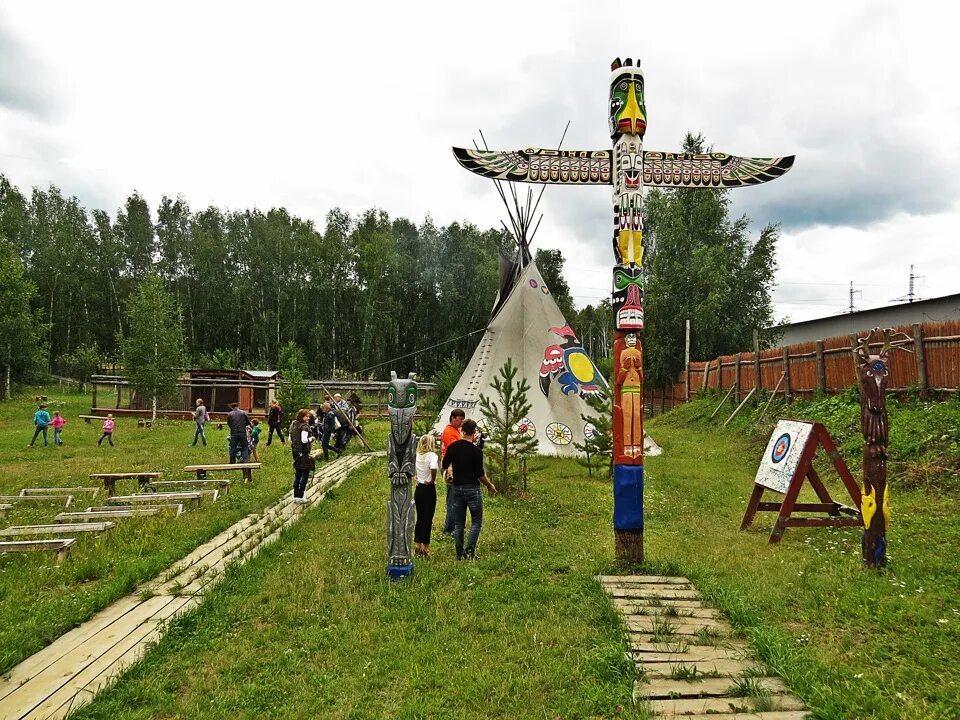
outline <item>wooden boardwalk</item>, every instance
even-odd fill
[[[93,699],[98,692],[142,657],[150,646],[164,636],[169,621],[201,604],[205,591],[222,579],[228,565],[245,563],[263,546],[277,539],[284,528],[298,520],[304,510],[319,502],[329,490],[339,485],[350,472],[370,459],[369,455],[349,455],[322,466],[306,494],[307,504],[293,504],[291,491],[261,514],[246,517],[198,548],[159,576],[106,608],[15,667],[0,680],[0,720],[21,720],[29,718],[60,719]]]
[[[804,704],[791,694],[779,678],[772,676],[757,660],[751,660],[747,644],[734,636],[732,629],[717,611],[704,603],[700,594],[688,579],[681,577],[645,576],[604,576],[599,579],[615,606],[624,617],[632,655],[638,674],[633,698],[658,716],[688,720],[801,720],[809,716]]]

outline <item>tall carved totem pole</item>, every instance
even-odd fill
[[[391,484],[391,495],[387,508],[387,561],[386,572],[391,579],[399,579],[413,573],[414,567],[410,550],[415,516],[413,498],[416,455],[416,440],[413,429],[418,392],[414,373],[410,373],[407,379],[398,379],[396,372],[392,371],[388,394],[388,406],[391,428],[387,441],[387,469]]]
[[[856,353],[858,364],[858,383],[860,391],[862,432],[863,436],[863,482],[861,507],[864,529],[862,539],[862,552],[863,564],[867,567],[882,567],[886,565],[886,531],[890,522],[889,489],[887,485],[887,469],[889,425],[885,399],[890,365],[890,352],[901,339],[910,340],[904,333],[894,333],[892,329],[875,328],[866,337],[860,338]],[[870,354],[870,340],[876,335],[882,337],[882,345],[879,354]]]
[[[643,187],[720,189],[759,184],[783,175],[793,165],[794,156],[775,158],[743,158],[722,153],[678,154],[643,150],[642,143],[647,124],[643,71],[628,58],[621,63],[619,58],[613,62],[610,82],[608,118],[613,150],[565,151],[531,148],[521,151],[486,151],[456,148],[452,150],[461,166],[484,177],[508,181],[574,185],[613,185],[613,243],[616,262],[613,269],[614,340],[613,459],[615,549],[618,560],[642,562],[644,521],[643,504],[644,473],[643,456],[643,357],[639,334],[643,327],[643,230],[642,207]]]

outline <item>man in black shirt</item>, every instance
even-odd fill
[[[278,401],[275,398],[271,403],[268,414],[268,421],[269,431],[266,445],[270,446],[275,431],[282,445],[285,441],[281,425],[283,416],[283,411]]]
[[[229,444],[230,452],[230,464],[237,463],[237,457],[241,458],[241,463],[247,463],[249,456],[249,447],[247,441],[246,428],[250,423],[247,413],[240,409],[237,402],[230,403],[231,410],[227,416],[227,423],[230,430]]]
[[[483,501],[480,486],[481,482],[493,494],[497,493],[495,486],[485,475],[482,450],[474,444],[477,439],[477,430],[476,421],[466,419],[460,427],[464,438],[451,444],[447,449],[441,465],[444,470],[452,466],[453,478],[449,491],[453,494],[454,520],[454,536],[458,559],[473,559],[482,526],[483,514]],[[465,546],[464,539],[467,507],[470,511],[471,521],[471,529]]]

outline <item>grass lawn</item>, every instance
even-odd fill
[[[293,486],[289,449],[274,442],[270,448],[260,446],[263,469],[254,472],[254,483],[244,486],[238,472],[214,477],[237,475],[228,494],[176,518],[168,515],[117,520],[117,528],[98,536],[79,536],[67,561],[55,567],[53,553],[0,554],[0,673],[4,672],[108,604],[131,591],[137,583],[150,579],[205,541],[248,514],[261,511]],[[54,447],[51,427],[48,447],[43,447],[41,437],[34,448],[27,447],[33,432],[32,415],[37,406],[28,395],[0,405],[0,495],[17,495],[23,487],[92,486],[88,473],[133,470],[163,470],[166,479],[187,479],[183,466],[201,462],[228,462],[226,432],[208,424],[208,446],[187,447],[195,434],[193,422],[161,421],[154,430],[137,429],[135,419],[119,418],[114,435],[115,447],[95,447],[101,423],[85,424],[77,415],[89,413],[89,396],[40,389],[50,398],[50,412],[60,410],[67,419],[62,448]],[[1,525],[49,524],[63,508],[62,504],[16,504]],[[88,494],[78,495],[69,511],[105,504],[103,492],[91,502]],[[138,484],[134,480],[117,482],[118,494],[135,492]]]
[[[385,514],[389,488],[383,459],[363,468],[275,543],[213,590],[197,612],[179,621],[154,651],[121,682],[77,715],[82,718],[192,717],[197,718],[532,718],[640,717],[630,701],[634,668],[625,658],[620,621],[593,576],[608,568],[612,554],[611,495],[606,481],[583,479],[581,467],[569,462],[545,461],[531,485],[532,499],[488,498],[477,562],[456,562],[452,540],[433,542],[434,558],[417,561],[414,578],[393,584],[385,578]]]

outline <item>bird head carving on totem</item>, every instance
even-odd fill
[[[395,371],[391,371],[391,379],[388,388],[387,404],[391,423],[391,431],[394,441],[401,444],[406,442],[411,436],[418,395],[418,388],[415,380],[416,374],[410,372],[407,379],[399,379]]]
[[[904,333],[895,331],[891,328],[882,329],[877,326],[866,337],[858,338],[858,346],[856,352],[858,362],[859,384],[862,394],[862,400],[869,412],[885,412],[885,395],[888,383],[890,354],[895,349],[904,349],[902,343],[912,340]],[[873,354],[870,349],[871,344],[881,343],[881,348],[878,354]]]
[[[631,58],[626,58],[622,63],[618,57],[611,65],[612,74],[610,82],[609,105],[609,126],[611,137],[615,139],[624,134],[638,135],[641,139],[645,133],[647,120],[644,98],[644,77],[638,61],[635,67]]]

